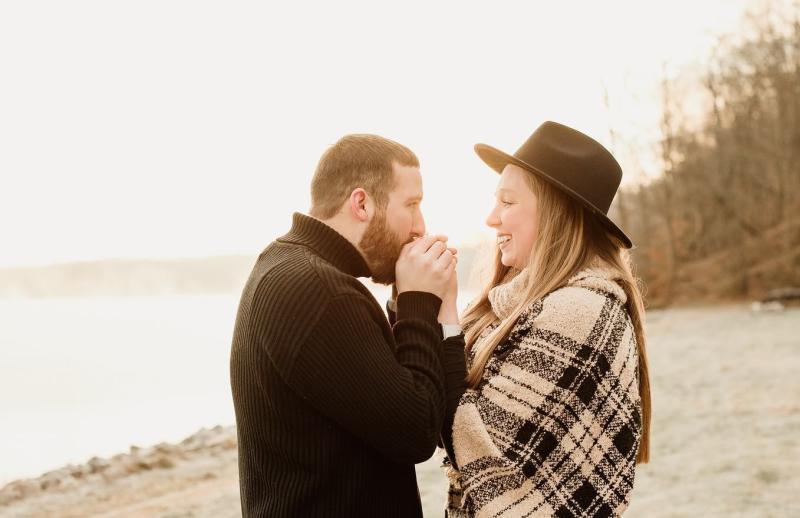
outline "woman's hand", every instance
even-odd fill
[[[445,290],[439,315],[438,320],[440,324],[459,324],[457,304],[458,286],[457,275],[457,271],[454,270]],[[454,248],[448,248],[448,249],[457,260],[457,250]]]

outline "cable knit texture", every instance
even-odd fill
[[[507,339],[498,346],[488,362],[478,389],[466,389],[457,407],[452,428],[452,458],[445,458],[451,488],[447,511],[449,518],[542,516],[571,517],[619,517],[627,507],[634,480],[635,460],[641,437],[641,413],[637,374],[637,346],[633,326],[625,305],[627,299],[614,271],[597,261],[568,280],[567,285],[532,303],[521,315]],[[490,294],[491,305],[498,316],[509,314],[527,277],[524,271]],[[496,323],[482,332],[473,351],[480,350]]]

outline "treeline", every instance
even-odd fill
[[[685,77],[664,80],[660,151],[663,174],[650,184],[622,191],[615,205],[615,212],[638,246],[633,253],[639,274],[646,283],[649,306],[728,299],[757,298],[776,288],[800,285],[800,92],[800,8],[790,13],[772,11],[747,19],[747,36],[737,41],[720,41],[713,58],[699,76],[692,77],[687,90]],[[692,109],[687,92],[703,100],[703,110]]]

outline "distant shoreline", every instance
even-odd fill
[[[255,256],[223,256],[206,258],[175,260],[109,260],[61,264],[40,267],[0,269],[0,297],[11,298],[41,298],[64,297],[184,294],[216,294],[235,293],[241,290],[255,260]]]
[[[252,255],[237,255],[167,260],[125,259],[115,259],[57,264],[45,266],[0,268],[0,298],[8,299],[21,298],[51,298],[107,296],[233,294],[239,294],[246,281],[258,254]],[[459,282],[462,287],[468,287],[474,261],[480,247],[459,248]]]

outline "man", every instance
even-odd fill
[[[429,458],[435,449],[447,406],[454,407],[465,376],[462,335],[444,338],[438,320],[455,324],[455,251],[447,248],[444,236],[426,236],[421,210],[422,186],[417,157],[402,145],[375,135],[348,135],[323,154],[312,181],[310,217],[296,212],[290,232],[269,245],[258,258],[242,295],[233,338],[231,358],[231,381],[237,420],[242,511],[245,517],[422,517],[414,465]],[[357,278],[369,276],[377,283],[393,284],[398,298],[390,303],[390,323],[372,295]]]

